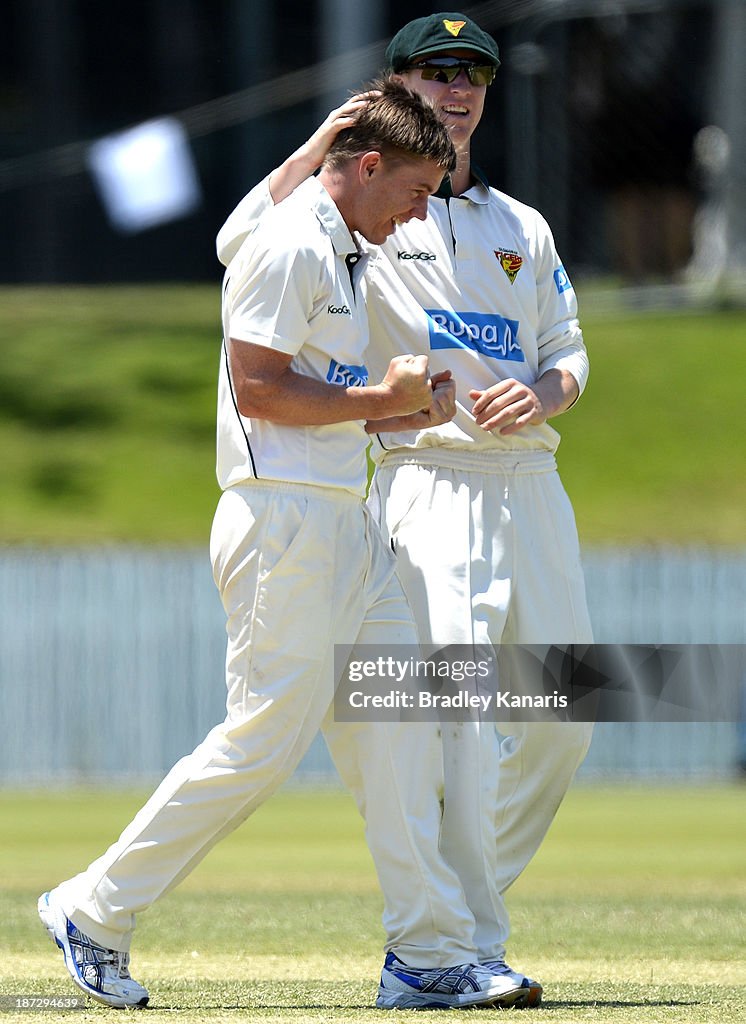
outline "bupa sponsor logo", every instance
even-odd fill
[[[554,271],[554,280],[559,294],[572,289],[572,285],[568,275],[563,266],[561,266]]]
[[[364,365],[347,365],[338,363],[335,359],[331,359],[326,378],[327,382],[332,384],[346,387],[355,386],[366,386],[368,382],[368,368]]]
[[[424,310],[427,314],[431,349],[464,348],[474,350],[489,357],[520,362],[526,361],[518,339],[519,321],[506,319],[497,314],[486,314],[475,312],[457,312],[449,310]]]
[[[436,254],[423,251],[417,252],[398,251],[397,256],[399,260],[433,261],[437,260]]]
[[[340,315],[351,316],[351,312],[349,307],[345,304],[337,306],[337,305],[330,304],[328,307],[328,313],[332,315]]]

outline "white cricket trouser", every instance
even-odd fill
[[[440,449],[387,456],[374,475],[369,504],[397,553],[397,570],[417,622],[421,643],[432,650],[451,644],[498,645],[502,643],[591,643],[592,637],[574,515],[550,453],[534,452],[491,455]],[[442,728],[445,781],[441,850],[457,871],[476,921],[475,942],[481,960],[504,956],[510,923],[503,896],[537,850],[590,743],[593,725],[585,723],[500,723],[501,740],[491,722],[447,723]]]
[[[456,963],[474,959],[473,920],[457,877],[438,851],[442,762],[436,723],[335,725],[330,710],[334,694],[334,644],[416,644],[415,626],[395,572],[395,560],[362,500],[327,488],[255,483],[223,493],[216,512],[211,539],[213,570],[227,615],[227,716],[193,752],[178,762],[111,848],[82,873],[58,887],[62,908],[76,926],[107,947],[127,952],[137,915],[183,879],[218,841],[236,828],[292,773],[326,717],[333,752],[366,817],[368,840],[384,893],[390,949],[405,937],[435,962]]]

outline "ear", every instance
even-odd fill
[[[362,183],[366,183],[382,166],[382,153],[375,151],[369,151],[359,158],[358,167],[359,178]]]

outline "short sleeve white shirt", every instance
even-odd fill
[[[365,454],[369,440],[362,420],[315,426],[290,426],[239,414],[227,353],[227,339],[264,346],[292,356],[291,368],[297,372],[338,386],[365,385],[369,377],[364,358],[368,342],[367,314],[358,285],[368,257],[361,253],[331,197],[316,179],[309,179],[284,202],[267,210],[230,261],[225,274],[223,294],[223,323],[224,341],[220,371],[218,405],[217,477],[223,489],[257,478],[336,487],[364,496],[367,479]]]

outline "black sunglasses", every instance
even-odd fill
[[[407,70],[419,70],[423,80],[430,80],[449,84],[455,80],[461,70],[465,71],[471,86],[487,86],[493,83],[497,68],[493,65],[483,65],[463,59],[443,57],[428,59],[410,66]]]

